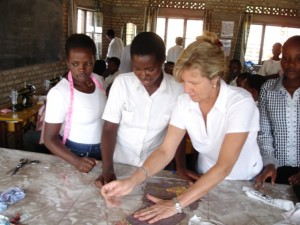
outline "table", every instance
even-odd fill
[[[122,198],[122,202],[119,207],[107,206],[99,191],[95,186],[93,182],[98,176],[101,170],[101,162],[89,174],[84,174],[77,171],[71,166],[56,156],[9,149],[0,148],[0,192],[4,191],[13,186],[18,186],[22,188],[26,191],[26,198],[14,204],[10,205],[8,209],[0,214],[11,217],[18,212],[22,215],[22,224],[57,225],[80,225],[84,224],[89,225],[108,225],[113,224],[130,214],[142,206],[142,198],[143,194],[139,186],[134,192],[127,196]],[[178,224],[183,225],[188,224],[188,220],[194,215],[200,216],[206,219],[213,219],[221,222],[227,225],[270,225],[283,220],[282,214],[284,211],[280,209],[249,198],[241,190],[242,186],[247,186],[251,187],[253,183],[249,181],[223,181],[207,195],[200,200],[197,210],[184,209],[187,217]],[[271,186],[267,184],[267,192],[276,198],[295,200],[295,197],[290,186],[286,185],[275,185],[271,190]],[[11,176],[4,173],[16,166],[21,158],[26,158],[40,160],[41,164],[27,165],[19,171],[16,175]],[[115,168],[118,178],[126,177],[135,171],[135,167],[120,164],[116,164]],[[177,178],[176,174],[169,171],[162,171],[156,176],[150,179],[167,179],[171,181]]]
[[[14,145],[15,143],[15,148],[19,149],[23,149],[23,127],[31,121],[35,122],[37,120],[38,112],[42,105],[40,104],[36,104],[32,106],[27,108],[26,108],[21,111],[4,113],[0,113],[0,131],[1,135],[0,146],[3,147],[8,147],[8,136],[9,132],[11,132],[15,134]]]

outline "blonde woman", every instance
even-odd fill
[[[175,65],[174,72],[176,79],[184,84],[185,93],[179,96],[176,107],[173,112],[165,139],[160,147],[151,154],[142,166],[133,175],[126,179],[112,182],[102,187],[102,195],[108,199],[112,196],[122,196],[131,192],[135,186],[141,183],[150,176],[155,174],[171,161],[181,140],[187,131],[191,139],[193,146],[199,153],[197,165],[198,171],[202,176],[182,194],[177,198],[169,200],[162,200],[149,195],[148,198],[156,204],[148,208],[136,212],[134,216],[140,220],[147,220],[149,224],[182,212],[182,209],[203,196],[224,179],[239,180],[249,180],[255,177],[262,168],[262,161],[256,139],[259,128],[259,113],[251,95],[243,89],[237,87],[229,86],[221,79],[224,75],[226,66],[224,53],[218,44],[218,39],[214,33],[205,32],[204,36],[200,37],[185,49]]]

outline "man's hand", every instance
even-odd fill
[[[270,177],[271,177],[271,183],[274,184],[277,176],[277,171],[274,164],[270,164],[266,166],[261,173],[257,176],[255,184],[255,188],[259,188],[259,187],[263,189],[265,185],[265,180]]]
[[[289,181],[291,185],[300,185],[300,170],[298,173],[294,175],[289,177]]]

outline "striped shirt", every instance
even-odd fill
[[[288,92],[283,85],[283,77],[279,77],[281,78],[268,80],[263,86],[261,90],[259,105],[260,117],[260,123],[261,129],[258,135],[258,143],[263,157],[264,165],[273,164],[277,167],[284,166],[300,167],[300,88],[296,89],[292,97]]]

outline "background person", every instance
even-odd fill
[[[166,61],[169,62],[173,62],[174,64],[182,52],[183,50],[182,43],[183,45],[183,38],[181,37],[176,37],[175,41],[176,45],[170,48],[167,53],[167,57]]]
[[[251,93],[251,94],[253,98],[256,103],[258,102],[262,85],[266,82],[266,81],[265,77],[261,75],[256,74],[254,75],[249,75],[244,84],[244,88]]]
[[[78,170],[82,172],[89,172],[96,164],[97,160],[101,159],[100,140],[102,131],[103,121],[101,118],[106,102],[105,90],[101,90],[101,82],[99,76],[92,74],[96,53],[96,47],[94,42],[89,36],[82,34],[73,34],[66,40],[66,54],[69,71],[67,78],[64,78],[50,90],[47,96],[46,112],[45,117],[44,139],[46,147],[54,154],[65,160],[72,165]]]
[[[282,75],[282,69],[280,61],[280,57],[279,57],[282,51],[282,47],[281,43],[275,43],[272,48],[272,52],[273,56],[268,60],[264,61],[258,73],[259,75],[268,76],[273,75],[273,79],[274,78],[277,76]]]
[[[104,85],[105,89],[111,85],[116,77],[120,74],[119,68],[120,64],[120,60],[118,58],[114,57],[113,57],[109,59],[108,64],[107,70],[109,75],[105,78]]]
[[[106,62],[103,60],[96,60],[94,65],[93,72],[94,73],[102,77],[104,81],[106,74],[105,72],[107,68]]]
[[[114,30],[110,29],[106,31],[106,36],[110,41],[108,48],[106,60],[108,63],[109,58],[114,57],[121,59],[122,54],[124,47],[124,45],[121,39],[117,37],[116,36]]]
[[[258,174],[262,168],[262,161],[256,139],[259,128],[259,113],[251,95],[244,89],[229,86],[221,79],[224,75],[226,66],[224,51],[214,43],[217,37],[214,33],[205,32],[204,35],[188,46],[177,61],[174,70],[174,76],[184,83],[185,93],[179,97],[171,119],[167,133],[162,145],[149,156],[142,166],[131,177],[121,180],[112,182],[102,187],[102,195],[108,200],[114,196],[122,196],[131,192],[135,186],[141,183],[147,178],[159,172],[173,158],[180,141],[187,131],[191,139],[193,146],[199,153],[197,165],[198,173],[203,174],[193,185],[176,198],[172,200],[162,200],[150,195],[147,197],[156,204],[152,206],[135,213],[135,217],[141,220],[147,220],[150,224],[181,212],[182,208],[187,206],[196,200],[204,196],[213,188],[224,179],[239,180],[250,180]]]
[[[245,88],[244,87],[246,82],[249,77],[253,75],[252,74],[248,72],[242,72],[244,73],[240,73],[237,77],[235,82],[237,87]]]
[[[237,86],[236,80],[237,78],[241,73],[242,67],[241,63],[239,59],[232,59],[229,63],[227,76],[226,77],[225,79],[227,84],[234,85],[232,86]]]

